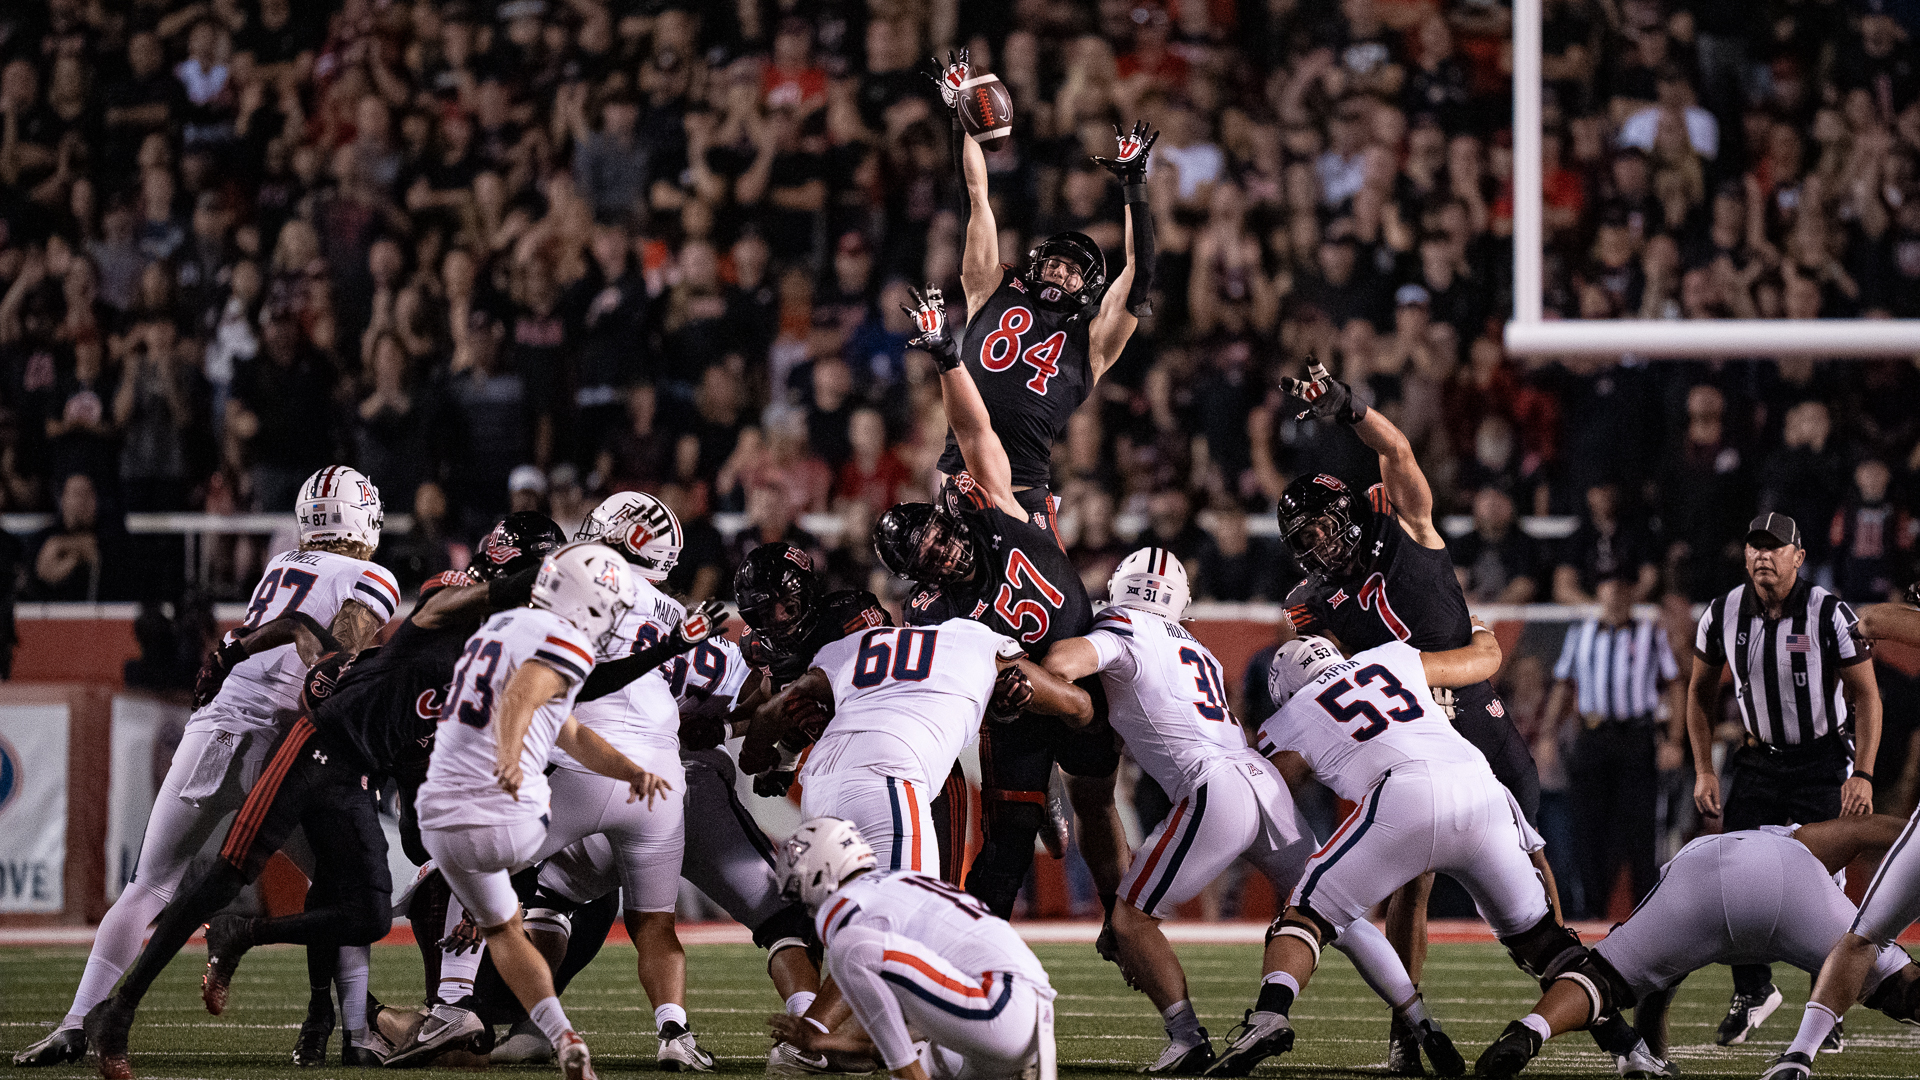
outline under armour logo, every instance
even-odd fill
[[[313,759],[323,765],[328,764],[328,756],[321,751],[316,749],[312,753]]]

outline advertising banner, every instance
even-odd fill
[[[0,913],[59,913],[63,910],[67,815],[69,708],[63,704],[0,706]]]

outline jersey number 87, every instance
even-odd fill
[[[497,639],[476,638],[469,641],[453,683],[452,697],[447,708],[441,710],[439,719],[443,722],[451,714],[470,727],[483,730],[490,722],[494,704],[493,678],[501,658],[503,643]],[[476,663],[485,663],[482,671],[474,672]],[[468,676],[471,672],[474,676],[469,684]]]

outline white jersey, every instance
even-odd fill
[[[1359,653],[1323,672],[1314,682],[1299,690],[1286,705],[1260,726],[1258,752],[1268,756],[1288,749],[1302,754],[1318,779],[1342,798],[1358,803],[1386,771],[1408,760],[1433,762],[1437,776],[1454,767],[1492,778],[1484,756],[1456,732],[1432,696],[1418,650],[1396,640]]]
[[[865,750],[886,742],[877,759],[862,755],[863,764],[882,762],[902,770],[908,778],[924,782],[929,788],[946,778],[959,754],[977,737],[998,672],[997,657],[1024,654],[1015,641],[973,620],[956,618],[928,627],[879,627],[829,643],[816,654],[813,666],[823,671],[831,683],[835,712],[802,774],[831,772],[844,757],[833,753],[828,740],[858,733]]]
[[[568,621],[543,609],[518,608],[493,615],[472,635],[456,669],[446,705],[442,708],[427,777],[417,797],[422,828],[507,824],[548,815],[549,791],[545,768],[578,690],[595,663],[587,635]],[[500,789],[494,776],[497,748],[495,719],[513,674],[528,661],[539,661],[563,677],[563,691],[536,709],[524,739],[520,762],[522,777],[517,799]]]
[[[291,550],[272,557],[251,598],[243,626],[249,629],[297,612],[306,614],[328,627],[346,602],[353,601],[366,606],[383,625],[394,616],[401,595],[390,571],[371,562],[321,550]],[[307,670],[294,645],[288,644],[251,656],[233,669],[215,698],[195,714],[194,720],[217,729],[239,732],[266,727],[283,727],[298,716],[300,690]],[[235,640],[231,631],[225,640]]]
[[[1049,985],[1045,969],[1010,924],[990,913],[978,898],[935,877],[915,872],[878,870],[860,875],[829,896],[815,913],[815,928],[822,943],[830,952],[836,935],[851,926],[868,927],[920,942],[965,973],[977,977],[988,972],[1016,974],[1038,985]]]
[[[1252,755],[1243,730],[1229,709],[1221,666],[1211,652],[1177,624],[1149,613],[1110,607],[1102,611],[1087,639],[1095,648],[1108,706],[1109,721],[1139,765],[1176,801],[1216,771]]]
[[[697,706],[717,698],[731,706],[735,705],[751,671],[739,646],[733,641],[716,636],[702,643],[694,649],[675,658],[661,669],[676,700],[681,707]]]
[[[679,707],[663,673],[662,667],[633,680],[620,690],[581,705],[574,711],[578,720],[632,760],[640,761],[651,751],[678,749]],[[635,603],[594,661],[602,662],[626,658],[638,649],[651,648],[677,629],[685,616],[684,606],[659,591],[653,584],[634,575]],[[589,771],[563,752],[555,752],[554,761],[563,767]]]

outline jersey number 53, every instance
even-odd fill
[[[1406,688],[1392,672],[1381,664],[1371,664],[1358,670],[1350,677],[1337,680],[1319,693],[1316,700],[1338,723],[1345,724],[1364,719],[1364,725],[1348,733],[1357,741],[1369,741],[1385,730],[1390,722],[1407,722],[1424,715],[1424,708],[1416,694]],[[1392,700],[1400,701],[1400,705],[1383,709]]]

